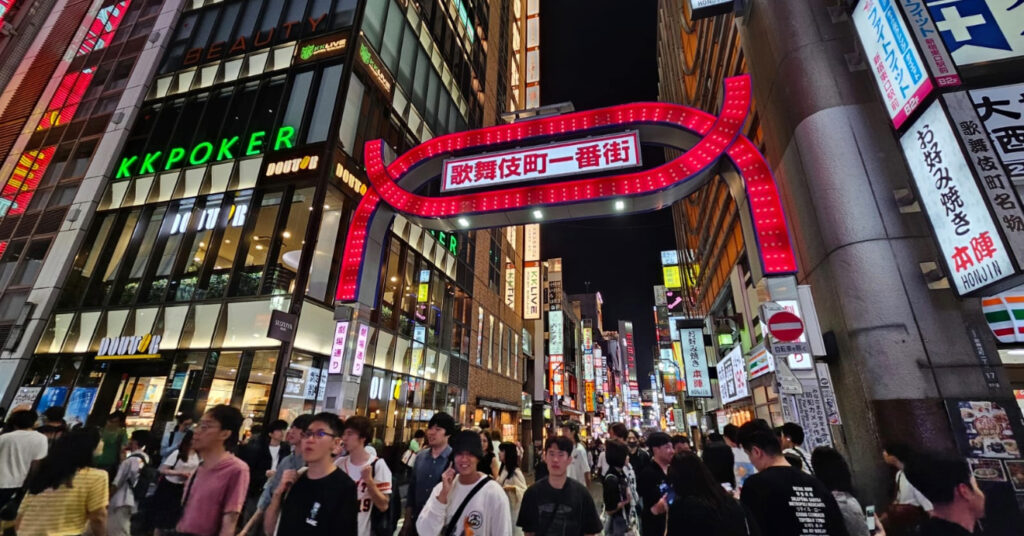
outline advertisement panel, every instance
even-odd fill
[[[536,261],[540,260],[540,224],[529,224],[524,226],[524,261]]]
[[[550,392],[556,396],[564,396],[564,360],[562,355],[558,354],[552,354],[549,358],[549,377],[551,384],[549,388]]]
[[[955,68],[954,63],[940,37],[934,22],[922,0],[899,0],[902,10],[919,45],[930,72],[939,87],[955,87],[961,84],[960,77]]]
[[[595,386],[593,381],[585,381],[585,394],[584,401],[585,411],[591,413],[595,411]]]
[[[349,322],[336,322],[336,329],[329,362],[328,373],[337,374],[342,372],[342,364]]]
[[[940,102],[936,100],[901,138],[902,147],[917,189],[918,199],[931,224],[951,281],[958,295],[972,294],[1014,274],[1014,269],[1003,241],[970,170]]]
[[[684,365],[685,380],[688,397],[705,398],[713,398],[713,393],[708,370],[707,356],[704,343],[702,326],[698,325],[691,325],[687,327],[677,326],[680,351]]]
[[[361,376],[364,366],[367,341],[368,337],[369,327],[365,324],[360,323],[358,326],[358,337],[353,361],[351,374],[355,376]]]
[[[995,151],[1013,180],[1024,180],[1024,84],[1007,85],[974,90],[968,92],[977,114],[990,138]],[[980,170],[986,172],[995,172],[999,167],[990,161],[983,161],[978,157],[973,157],[974,162]]]
[[[541,311],[541,279],[540,264],[538,261],[524,262],[524,319],[531,320],[540,319]]]
[[[899,10],[893,0],[861,0],[852,16],[855,27],[891,120],[896,128],[901,127],[932,91],[933,85],[925,69],[921,57]]]
[[[549,346],[549,355],[564,354],[563,335],[564,337],[563,312],[559,311],[549,311],[548,316]]]
[[[682,281],[680,267],[675,265],[671,266],[662,266],[664,286],[670,289],[678,289],[682,288]]]
[[[1017,58],[1024,54],[1024,36],[1020,22],[1024,16],[1024,4],[1019,0],[927,0],[928,9],[943,40],[955,63],[961,68],[994,61]]]
[[[751,380],[775,371],[774,360],[762,343],[750,351],[746,359],[748,375]]]
[[[716,365],[722,404],[726,404],[750,396],[747,380],[746,367],[741,348],[737,345]]]
[[[584,380],[592,383],[595,379],[594,368],[593,341],[593,332],[592,328],[586,327],[583,330],[584,368]]]

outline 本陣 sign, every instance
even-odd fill
[[[1008,255],[1007,248],[979,190],[940,102],[936,100],[901,138],[902,147],[918,191],[918,198],[928,217],[940,248],[947,271],[958,294],[963,295],[975,292],[1014,274],[1014,268]]]
[[[861,0],[853,14],[853,20],[878,87],[883,97],[887,111],[895,127],[901,127],[932,90],[933,86],[905,22],[893,0]]]
[[[713,398],[713,393],[708,370],[707,358],[704,344],[703,331],[701,327],[681,327],[678,331],[680,352],[683,364],[687,393],[690,398]]]
[[[639,150],[639,135],[635,130],[625,133],[596,137],[529,148],[489,154],[482,156],[449,159],[444,162],[442,176],[442,191],[449,191],[494,186],[526,181],[540,180],[575,174],[598,172],[641,165]]]
[[[1024,181],[1024,83],[972,90],[968,92],[978,115],[991,139],[995,151],[1012,179]],[[998,167],[997,163],[976,161],[983,171],[996,171]]]
[[[928,9],[941,36],[955,63],[959,66],[1016,58],[1024,54],[1024,34],[1022,24],[1024,17],[1024,3],[1019,0],[927,0]]]

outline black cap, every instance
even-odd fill
[[[453,434],[449,442],[452,449],[452,456],[462,453],[466,453],[474,456],[479,459],[483,459],[483,454],[481,438],[478,433],[471,430],[463,430]]]
[[[562,423],[561,427],[565,428],[569,428],[573,433],[579,433],[580,429],[579,423],[575,421],[570,420]]]
[[[663,432],[653,432],[647,437],[646,441],[646,445],[650,448],[655,448],[663,446],[671,443],[671,437],[667,434]]]
[[[456,424],[453,417],[444,412],[438,412],[432,416],[428,423],[428,428],[436,426],[442,428],[446,431],[446,435],[450,436],[456,432]]]

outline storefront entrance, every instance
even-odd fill
[[[125,413],[127,417],[126,422],[129,429],[143,428],[148,429],[152,427],[156,415],[156,411],[164,392],[166,377],[147,376],[143,377],[135,376],[125,376],[120,383],[116,396],[108,414],[118,410]]]

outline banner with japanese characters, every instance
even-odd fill
[[[925,62],[937,85],[942,88],[954,87],[961,85],[961,79],[936,27],[933,18],[927,8],[924,0],[899,0],[899,4],[920,47]]]
[[[674,333],[672,338],[678,341],[679,351],[683,365],[687,395],[692,398],[710,398],[714,396],[710,380],[702,326],[700,321],[673,320]]]
[[[931,92],[934,87],[916,45],[897,5],[894,0],[862,0],[855,9],[852,18],[866,56],[866,60],[873,74],[894,127],[900,128]]]
[[[993,144],[994,150],[1012,179],[1024,181],[1024,83],[973,90],[968,92],[980,119]],[[1024,11],[1020,17],[1024,20]],[[996,168],[990,164],[987,168]]]
[[[747,380],[746,364],[740,346],[735,346],[726,356],[722,358],[716,366],[722,405],[750,396]]]
[[[901,137],[901,143],[917,192],[917,197],[929,220],[941,252],[950,283],[959,295],[974,293],[1014,275],[1015,269],[1010,259],[1008,249],[980,191],[941,102],[935,100]]]
[[[1024,56],[1024,34],[1022,24],[1024,17],[1024,3],[1020,0],[926,0],[928,9],[941,36],[956,65],[964,72],[963,68],[998,61],[1012,60]]]

